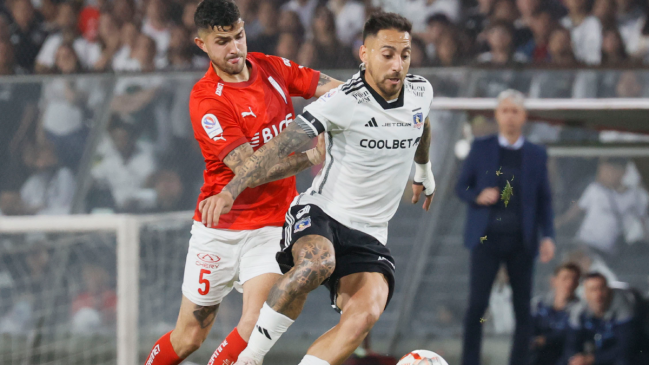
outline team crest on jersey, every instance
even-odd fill
[[[201,123],[205,131],[210,139],[217,140],[227,140],[223,136],[223,130],[216,116],[212,114],[207,114],[203,116]]]
[[[412,111],[414,112],[413,119],[413,127],[419,129],[424,125],[424,121],[423,114],[419,109]]]
[[[302,231],[311,226],[311,217],[306,217],[302,219],[295,223],[294,228],[294,233],[297,233]]]

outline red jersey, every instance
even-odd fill
[[[195,137],[199,144],[206,163],[204,174],[204,184],[198,199],[194,220],[201,221],[198,204],[208,197],[218,194],[235,175],[222,160],[234,149],[245,143],[249,143],[256,150],[276,136],[295,118],[291,96],[300,96],[307,99],[314,96],[319,78],[319,72],[296,64],[284,58],[249,52],[246,59],[250,69],[250,76],[247,82],[231,83],[222,81],[211,65],[205,75],[194,86],[189,100],[190,115]],[[218,225],[212,228],[238,230],[251,230],[269,226],[283,226],[285,214],[297,193],[295,186],[295,176],[244,190],[237,198],[230,212],[220,216]]]

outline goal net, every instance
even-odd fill
[[[192,212],[144,216],[116,215],[37,217],[0,217],[0,363],[8,365],[41,364],[140,364],[159,335],[173,329],[180,305],[182,277],[191,224]]]

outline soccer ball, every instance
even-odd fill
[[[416,350],[407,354],[400,359],[397,365],[448,365],[448,363],[439,355],[434,352],[426,350]]]

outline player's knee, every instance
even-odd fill
[[[382,312],[368,308],[368,310],[356,314],[349,317],[349,319],[345,321],[345,325],[349,330],[354,338],[362,338],[369,333],[372,328],[379,318]]]
[[[181,358],[185,358],[187,357],[200,348],[206,337],[206,335],[202,331],[190,329],[191,330],[183,331],[186,333],[179,333],[175,336],[175,341],[172,342],[173,347],[177,355]],[[175,329],[174,333],[178,331]]]

